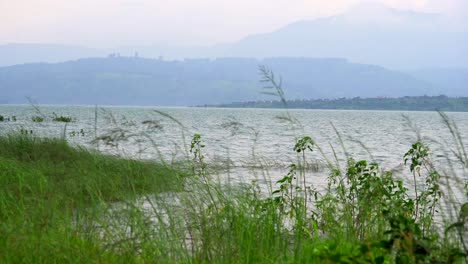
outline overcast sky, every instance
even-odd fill
[[[267,0],[0,0],[0,44],[11,43],[47,43],[72,44],[93,47],[139,46],[161,44],[182,46],[199,45],[210,45],[235,41],[252,34],[269,32],[295,21],[339,14],[351,7],[364,2],[379,2],[395,8],[437,13],[442,14],[460,24],[468,15],[468,0]]]

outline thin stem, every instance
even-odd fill
[[[307,213],[307,195],[306,180],[305,165],[306,167],[305,151],[302,152],[303,156],[303,160],[302,169],[303,178],[304,196],[304,200],[305,198],[304,205],[304,211],[305,209]]]
[[[417,184],[416,175],[413,171],[414,186],[415,192],[415,198],[416,204],[415,221],[418,217],[418,215],[419,205],[418,199]]]

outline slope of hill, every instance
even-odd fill
[[[355,62],[375,64],[394,69],[436,67],[468,67],[468,32],[462,29],[454,30],[446,28],[438,15],[398,10],[375,4],[368,4],[355,7],[342,15],[312,20],[305,20],[290,24],[274,32],[250,36],[236,43],[225,46],[225,54],[232,56],[254,56],[258,57],[281,56],[335,57],[343,57]]]
[[[53,64],[26,64],[0,68],[0,88],[2,99],[11,103],[25,103],[27,95],[41,103],[60,104],[156,105],[191,105],[225,103],[236,101],[261,100],[269,97],[261,93],[263,84],[259,83],[258,64],[267,65],[283,77],[287,98],[329,98],[362,96],[363,97],[389,96],[393,97],[402,96],[432,94],[433,86],[404,73],[393,71],[377,66],[351,63],[343,59],[277,58],[258,60],[254,59],[230,58],[211,60],[205,59],[178,61],[170,61],[125,57],[92,58]]]
[[[85,57],[103,57],[110,53],[104,50],[94,49],[76,46],[49,44],[29,44],[11,43],[13,44],[0,45],[0,67],[28,63],[38,63],[42,62],[47,63],[54,63],[74,60]]]
[[[432,84],[435,88],[436,93],[439,92],[439,93],[448,94],[452,96],[466,96],[468,93],[468,68],[428,68],[426,69],[421,69],[417,70],[407,71],[407,73],[414,77],[418,79]]]

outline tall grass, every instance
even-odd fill
[[[0,136],[0,179],[1,183],[0,212],[1,227],[0,258],[3,263],[72,262],[152,263],[197,262],[235,263],[254,262],[270,263],[299,262],[313,263],[360,262],[372,263],[397,262],[462,262],[466,255],[464,231],[466,218],[466,208],[460,213],[458,221],[444,227],[446,232],[440,232],[432,224],[435,219],[422,216],[433,212],[432,201],[420,200],[409,192],[402,181],[395,180],[390,172],[382,172],[377,164],[350,159],[344,171],[330,170],[327,189],[323,192],[315,192],[312,186],[304,186],[303,178],[307,172],[300,166],[291,166],[290,174],[276,185],[277,191],[265,196],[255,184],[247,186],[225,185],[213,180],[203,160],[204,142],[199,134],[192,140],[193,171],[185,173],[160,165],[110,157],[83,149],[74,149],[61,139],[43,139],[22,135]],[[299,141],[296,150],[315,147],[307,140]]]
[[[181,178],[183,174],[176,170],[164,166],[107,156],[80,148],[76,149],[69,146],[65,141],[58,139],[46,139],[23,135],[0,136],[0,234],[0,263],[41,262],[87,262],[86,260],[100,259],[102,253],[93,239],[98,237],[99,233],[83,235],[75,227],[84,222],[89,222],[102,216],[102,212],[93,209],[103,205],[120,201],[131,201],[146,193],[157,193],[181,189]]]

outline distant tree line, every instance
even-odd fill
[[[359,97],[349,98],[327,99],[304,99],[288,100],[285,106],[280,100],[264,101],[256,101],[236,102],[228,104],[210,105],[203,105],[206,107],[244,108],[282,108],[286,107],[292,109],[332,109],[355,110],[397,110],[420,111],[433,111],[437,110],[444,111],[456,111],[463,112],[468,111],[468,97],[448,97],[444,95],[438,96],[408,96],[396,98],[387,98],[383,97],[375,98],[363,98]]]

